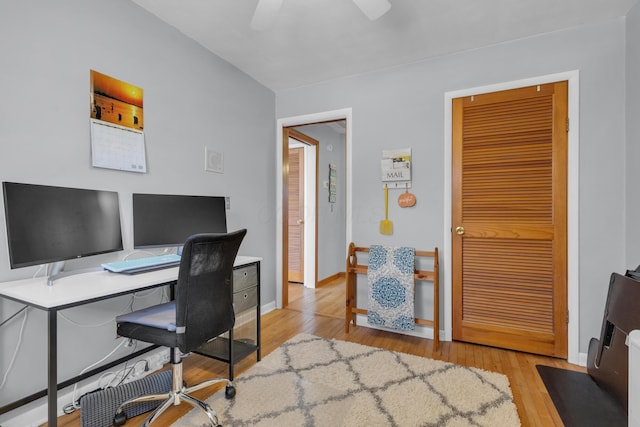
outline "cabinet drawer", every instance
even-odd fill
[[[257,285],[257,265],[253,264],[239,268],[233,270],[233,288],[235,292]]]
[[[255,287],[250,288],[234,293],[233,300],[235,308],[235,313],[241,313],[247,309],[256,307],[257,303],[257,289],[259,288]]]

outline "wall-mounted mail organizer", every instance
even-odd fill
[[[383,150],[382,154],[381,167],[382,188],[397,189],[403,189],[407,190],[412,187],[411,174],[411,148],[405,148],[406,149]]]
[[[357,253],[368,253],[370,249],[367,247],[358,247],[352,242],[349,246],[346,264],[346,302],[345,333],[349,333],[349,326],[351,321],[356,328],[356,314],[367,315],[368,310],[357,307],[357,291],[356,287],[358,274],[367,274],[368,270],[367,265],[358,265]],[[437,247],[432,251],[415,251],[415,258],[422,257],[431,258],[433,262],[433,270],[415,270],[413,279],[417,282],[433,282],[433,320],[416,318],[414,320],[416,324],[430,326],[433,328],[433,351],[437,353],[439,346],[439,276],[438,249]]]

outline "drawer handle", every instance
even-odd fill
[[[248,272],[245,271],[243,274],[245,277],[248,275]]]
[[[248,298],[248,294],[246,292],[244,295],[244,299],[247,299]]]

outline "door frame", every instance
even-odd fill
[[[277,119],[276,130],[276,206],[276,308],[283,308],[283,289],[285,285],[283,271],[283,195],[284,181],[283,164],[283,128],[331,121],[346,120],[345,143],[345,170],[346,180],[345,184],[346,214],[346,244],[344,250],[344,258],[346,259],[348,248],[348,244],[352,239],[352,167],[351,163],[352,155],[352,108],[341,109]]]
[[[568,362],[586,366],[586,355],[580,355],[579,340],[579,234],[579,70],[570,71],[484,86],[446,92],[444,96],[444,111],[445,115],[444,138],[444,201],[443,276],[442,281],[444,289],[443,313],[444,341],[452,341],[452,273],[451,269],[452,231],[451,217],[452,211],[452,176],[452,99],[457,98],[560,81],[568,80],[568,102],[570,131],[568,135],[568,170],[567,231],[567,265],[568,269],[567,286],[567,307],[570,314],[568,326]]]
[[[289,135],[289,149],[294,148],[302,148],[304,168],[303,177],[304,204],[303,245],[303,283],[305,287],[315,288],[317,284],[318,236],[318,177],[319,143],[305,134],[293,128],[291,129],[299,138]],[[284,256],[284,245],[283,247],[283,258]]]

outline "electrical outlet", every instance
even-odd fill
[[[148,370],[148,362],[146,363],[138,363],[135,365],[134,376],[138,376],[142,374]]]
[[[169,350],[168,349],[152,354],[147,358],[148,362],[148,371],[155,371],[162,368],[164,364],[169,363]]]

